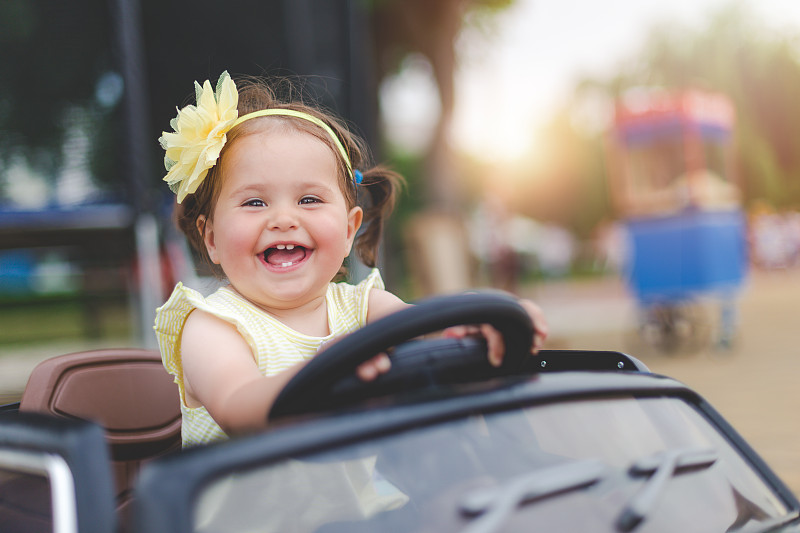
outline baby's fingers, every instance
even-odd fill
[[[467,325],[460,325],[447,328],[442,332],[442,336],[446,338],[463,338],[469,336],[477,335],[481,333],[479,326]]]
[[[544,313],[540,307],[530,300],[522,299],[519,302],[528,313],[532,320],[535,328],[533,343],[530,351],[534,354],[540,350],[548,336],[549,328]]]
[[[503,337],[500,332],[490,325],[488,324],[482,324],[480,327],[480,331],[487,343],[488,360],[492,366],[499,367],[502,363],[505,353],[505,346]]]
[[[505,351],[504,341],[502,335],[495,328],[488,324],[483,324],[479,325],[462,325],[450,327],[443,331],[442,336],[449,338],[461,338],[469,336],[482,336],[486,340],[487,346],[487,356],[491,365],[497,367],[501,365]]]
[[[388,372],[391,367],[391,362],[387,354],[381,353],[358,366],[356,369],[357,376],[362,380],[367,382],[372,381],[382,374]]]

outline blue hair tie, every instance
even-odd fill
[[[362,182],[363,178],[363,174],[359,170],[355,169],[353,172],[354,176],[354,182],[359,186]]]

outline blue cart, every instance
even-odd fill
[[[724,95],[694,91],[669,92],[653,91],[639,93],[617,104],[615,128],[609,142],[611,193],[627,233],[627,258],[624,269],[626,283],[640,306],[639,334],[649,343],[665,351],[673,352],[704,346],[709,342],[725,347],[729,346],[735,333],[737,296],[745,281],[748,268],[746,220],[740,206],[738,188],[731,179],[733,107]],[[708,313],[708,303],[720,309],[718,321]]]

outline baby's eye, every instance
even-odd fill
[[[299,202],[301,205],[305,205],[310,204],[319,203],[322,201],[320,198],[313,196],[306,196],[302,198],[301,198]]]
[[[262,207],[266,205],[264,201],[260,199],[256,198],[254,198],[246,201],[242,204],[243,206]]]

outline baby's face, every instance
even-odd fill
[[[362,217],[361,208],[348,209],[338,181],[337,162],[331,148],[312,135],[277,125],[265,131],[238,138],[223,157],[221,190],[211,219],[207,224],[204,240],[212,261],[220,265],[233,288],[246,298],[267,310],[285,310],[307,305],[324,296],[329,282],[334,278],[350,250]]]

